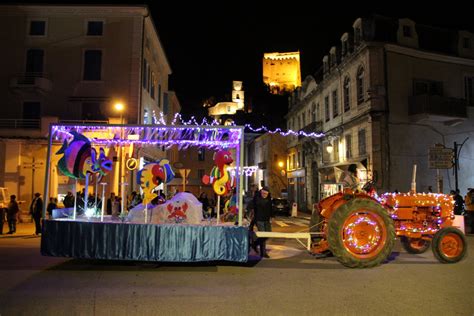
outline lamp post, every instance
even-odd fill
[[[123,179],[125,175],[124,166],[124,149],[122,145],[119,145],[119,150],[118,152],[120,164],[119,173],[119,189],[121,193],[121,199],[122,197],[121,206],[121,216],[124,216],[125,205],[126,201],[124,186],[124,179]],[[120,124],[122,125],[120,131],[120,135],[121,141],[123,138],[123,113],[125,109],[125,105],[122,102],[118,101],[114,103],[114,108],[120,115]]]

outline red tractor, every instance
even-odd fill
[[[460,261],[466,256],[467,248],[465,236],[460,230],[452,226],[454,217],[453,210],[453,201],[451,196],[442,194],[409,193],[403,194],[388,193],[381,196],[346,189],[321,201],[318,205],[319,214],[316,210],[312,219],[313,227],[320,231],[323,238],[314,243],[311,250],[315,254],[322,254],[330,251],[342,264],[348,267],[359,268],[373,267],[385,261],[391,253],[397,236],[399,237],[403,246],[407,252],[417,254],[425,252],[431,245],[434,255],[441,263],[454,263]]]

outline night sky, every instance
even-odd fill
[[[433,25],[453,29],[467,29],[474,32],[474,6],[472,1],[459,2],[453,1],[435,1],[420,3],[416,1],[387,3],[381,1],[367,2],[357,1],[349,5],[341,1],[326,1],[308,5],[309,1],[289,1],[285,6],[278,2],[271,6],[271,2],[251,3],[240,1],[221,1],[216,4],[189,4],[182,1],[153,1],[114,1],[119,4],[146,4],[150,7],[157,29],[173,71],[170,80],[170,89],[175,90],[182,105],[184,114],[200,114],[202,102],[207,98],[214,97],[218,100],[230,100],[233,79],[243,81],[247,99],[256,111],[275,114],[280,121],[287,108],[287,97],[270,96],[265,90],[262,81],[262,58],[264,52],[300,50],[302,80],[309,74],[314,73],[321,65],[322,57],[327,54],[331,46],[339,44],[341,35],[347,31],[351,31],[354,19],[376,13],[390,17],[413,19],[416,23]],[[26,1],[30,3],[37,3],[42,1]],[[229,6],[234,4],[239,7],[233,8]],[[58,1],[49,3],[62,3]]]

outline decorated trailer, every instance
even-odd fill
[[[73,205],[53,211],[53,218],[45,219],[41,242],[42,255],[95,259],[182,262],[207,261],[221,260],[243,262],[248,260],[248,228],[243,225],[242,202],[244,128],[239,126],[155,125],[86,125],[54,124],[50,127],[50,134],[44,196],[58,195],[58,187],[65,182],[73,193]],[[143,150],[151,148],[164,152],[173,148],[184,150],[190,147],[202,147],[214,151],[220,158],[205,180],[220,197],[235,189],[234,203],[237,207],[236,222],[225,222],[218,219],[203,219],[201,203],[190,193],[182,192],[167,200],[164,197],[168,182],[174,177],[173,162],[164,157],[140,166],[139,170],[126,170],[125,165],[134,165],[133,161],[140,160]],[[120,193],[117,198],[121,206],[115,215],[104,214],[106,192],[110,193],[112,189]],[[128,212],[125,206],[133,178],[144,199]],[[231,166],[235,172],[233,177],[228,170]]]

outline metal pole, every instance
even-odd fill
[[[244,210],[243,203],[243,175],[244,171],[243,171],[244,149],[244,128],[241,128],[240,142],[238,150],[238,173],[235,175],[239,177],[239,178],[237,194],[238,194],[238,225],[242,227],[243,214]]]
[[[454,142],[454,167],[455,185],[455,189],[458,190],[458,157],[457,142]]]
[[[43,218],[47,217],[46,216],[47,207],[46,198],[49,197],[49,188],[50,182],[49,184],[50,176],[51,155],[52,143],[52,127],[50,124],[49,129],[49,139],[47,153],[46,169],[45,182],[45,189],[44,198],[45,200],[43,204]]]

